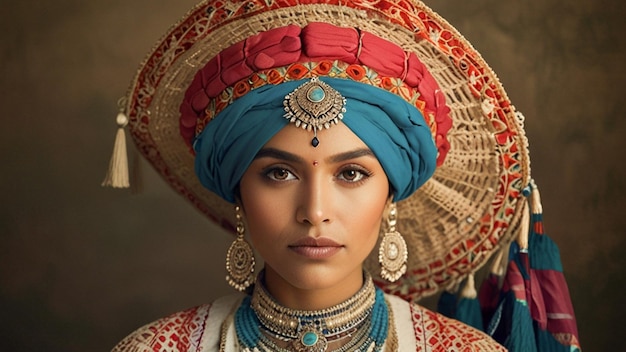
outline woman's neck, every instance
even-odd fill
[[[361,268],[350,274],[336,285],[329,287],[325,287],[313,289],[304,289],[296,287],[285,280],[275,271],[270,266],[265,267],[264,283],[266,288],[269,293],[278,303],[287,308],[298,310],[318,310],[328,308],[347,300],[359,291],[363,284],[363,273]]]

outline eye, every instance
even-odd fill
[[[361,170],[356,168],[350,168],[341,171],[338,176],[339,179],[346,182],[351,183],[356,183],[365,179],[370,176],[370,173],[365,170]]]
[[[290,171],[288,169],[282,168],[276,167],[278,168],[273,168],[266,171],[265,174],[268,178],[274,181],[284,181],[295,180],[296,178],[294,174]]]

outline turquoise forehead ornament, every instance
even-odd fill
[[[317,147],[320,143],[317,137],[317,131],[323,128],[327,129],[336,124],[343,118],[343,115],[346,111],[346,99],[337,91],[316,77],[298,87],[286,96],[283,102],[285,112],[284,117],[296,126],[315,133],[311,143],[313,147]]]

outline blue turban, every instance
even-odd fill
[[[431,177],[436,167],[437,150],[429,128],[420,111],[399,96],[376,87],[346,79],[337,79],[322,77],[323,81],[341,93],[347,100],[343,123],[365,143],[379,160],[394,191],[394,202],[408,197]],[[278,85],[266,85],[255,89],[238,99],[226,108],[203,129],[194,142],[196,175],[205,187],[229,202],[234,203],[238,185],[243,175],[261,148],[279,131],[290,122],[284,118],[283,99],[291,92],[307,80],[284,82]]]

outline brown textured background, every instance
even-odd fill
[[[124,92],[140,61],[158,37],[192,5],[194,1],[135,0],[131,1],[25,0],[0,3],[0,107],[2,119],[0,165],[0,351],[106,351],[136,327],[177,310],[206,302],[229,291],[223,281],[223,260],[229,239],[174,192],[142,161],[143,189],[140,194],[98,187],[109,159],[115,128],[116,101]],[[626,4],[612,0],[474,1],[433,0],[428,3],[457,27],[474,44],[499,75],[516,107],[526,115],[534,177],[542,190],[547,232],[559,244],[579,324],[582,343],[586,351],[613,351],[621,349],[626,287],[625,195],[626,191],[624,155],[626,128],[624,108]]]

